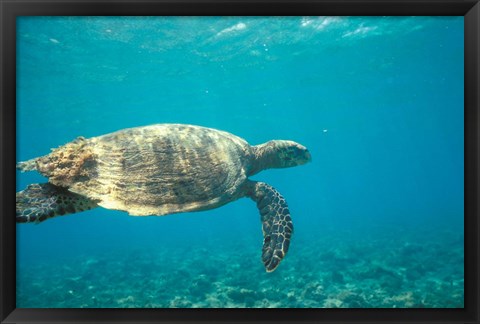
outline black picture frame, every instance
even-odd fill
[[[225,0],[186,0],[146,1],[124,0],[113,1],[63,0],[38,0],[32,1],[0,0],[1,22],[1,109],[0,128],[1,132],[0,187],[1,224],[0,229],[1,244],[0,251],[1,266],[0,289],[0,323],[177,323],[212,322],[216,323],[279,322],[318,323],[373,322],[480,323],[480,297],[479,282],[480,275],[479,258],[479,172],[480,107],[479,103],[480,83],[479,63],[480,59],[480,3],[472,0],[463,1],[457,0],[451,1],[429,0],[414,1],[312,0],[261,0],[255,1]],[[398,15],[405,16],[464,16],[465,20],[465,138],[465,307],[461,309],[147,309],[15,309],[15,291],[16,261],[15,250],[16,234],[13,213],[14,206],[16,127],[16,17],[29,15],[54,16],[101,16],[105,15],[126,16],[164,15],[269,16],[315,15],[356,16]]]

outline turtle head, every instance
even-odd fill
[[[272,147],[273,152],[277,152],[272,154],[279,159],[273,163],[272,168],[283,168],[296,166],[304,164],[311,161],[311,155],[307,148],[293,141],[283,140],[275,140],[265,143]]]
[[[283,168],[292,167],[304,164],[311,161],[311,155],[307,148],[293,141],[285,140],[273,140],[260,145],[253,146],[255,157],[251,174],[255,174],[265,169],[272,168]]]

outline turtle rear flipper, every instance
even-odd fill
[[[53,185],[49,183],[35,184],[30,185],[24,190],[16,193],[16,223],[34,222],[38,223],[50,218],[61,215],[65,215],[83,211],[97,207],[95,202],[77,194],[68,191],[67,189]]]
[[[32,159],[27,161],[17,163],[16,168],[22,172],[32,171],[37,170],[36,159]]]
[[[267,272],[271,272],[275,270],[288,251],[290,240],[293,230],[293,225],[287,203],[282,195],[275,189],[266,183],[249,181],[248,186],[247,195],[256,202],[261,215],[262,227],[264,238],[262,253],[262,260],[265,266]]]

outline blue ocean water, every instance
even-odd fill
[[[55,218],[40,224],[17,224],[17,307],[464,307],[463,162],[463,17],[20,17],[17,22],[17,162],[43,155],[79,136],[97,136],[124,128],[161,123],[186,123],[216,128],[236,134],[254,145],[273,139],[292,139],[308,147],[313,158],[310,164],[288,169],[266,170],[252,178],[275,186],[288,200],[295,228],[289,252],[275,273],[266,273],[261,260],[262,234],[259,214],[253,201],[242,199],[214,210],[161,217],[130,217],[124,212],[98,208],[87,212]],[[36,173],[17,173],[17,191],[46,179]]]

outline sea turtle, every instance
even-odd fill
[[[70,214],[98,207],[125,211],[134,216],[163,215],[212,209],[247,196],[255,201],[260,212],[264,237],[262,259],[268,273],[275,270],[287,252],[293,228],[289,210],[286,201],[278,191],[266,183],[252,181],[247,178],[267,168],[283,168],[305,164],[311,160],[311,155],[305,147],[293,141],[273,140],[260,145],[250,146],[244,139],[223,131],[198,126],[179,124],[158,124],[149,126],[125,129],[98,137],[89,138],[79,137],[71,142],[52,150],[49,154],[17,164],[17,169],[24,171],[37,171],[48,178],[48,183],[33,184],[16,194],[16,221],[20,223],[31,222],[38,223],[55,216]]]

